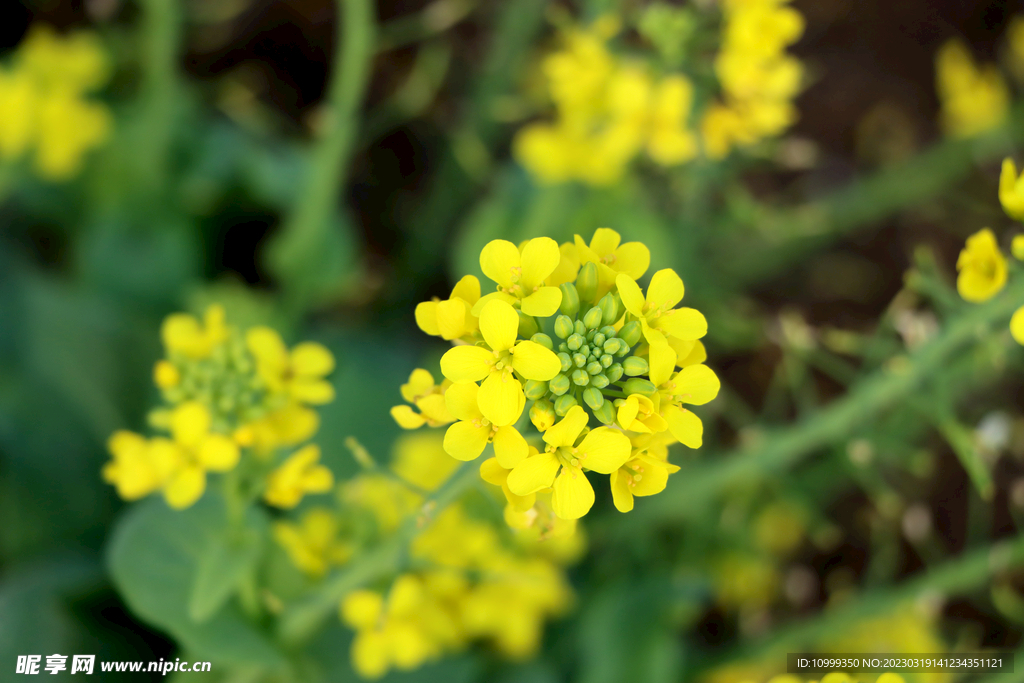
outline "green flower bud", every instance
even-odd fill
[[[624,312],[624,307],[622,303],[621,298],[617,293],[606,295],[611,297],[610,303],[606,306],[602,305],[602,310],[604,313],[603,321],[605,325],[611,325],[619,320],[622,316]]]
[[[607,325],[598,330],[604,335],[606,339],[610,339],[618,336],[618,332],[613,326]]]
[[[596,361],[592,361],[586,365],[587,374],[594,375],[599,374],[604,369],[600,362]]]
[[[599,282],[599,278],[597,266],[592,262],[588,262],[581,267],[577,276],[575,285],[581,302],[589,303],[593,303],[595,299]]]
[[[557,396],[561,396],[567,392],[571,385],[569,377],[565,374],[558,374],[548,382],[548,387],[551,392]]]
[[[567,372],[572,366],[572,360],[568,353],[564,352],[557,353],[557,356],[561,364],[561,372]]]
[[[637,321],[633,321],[624,325],[618,332],[618,337],[626,342],[629,347],[635,346],[640,339],[642,332],[641,324]]]
[[[616,412],[611,401],[609,400],[605,400],[600,407],[593,410],[593,414],[602,424],[609,425],[614,422],[616,416]]]
[[[567,342],[568,349],[575,351],[579,350],[581,346],[583,346],[585,342],[583,336],[577,333],[574,333],[568,337]]]
[[[580,304],[580,300],[579,295],[574,284],[566,282],[560,285],[562,297],[559,309],[565,316],[575,317],[579,310]]]
[[[573,333],[573,321],[566,315],[558,315],[554,324],[554,332],[560,339],[565,339]]]
[[[614,338],[607,339],[602,346],[603,349],[606,354],[613,354],[617,352],[620,346],[626,346],[626,343],[620,339],[612,337]]]
[[[527,315],[520,310],[516,309],[519,317],[519,321],[518,336],[525,338],[529,338],[533,335],[539,332],[539,327],[535,319],[531,316]]]
[[[605,373],[602,373],[591,376],[590,381],[590,385],[599,389],[606,388],[610,382],[608,378]]]
[[[621,363],[613,363],[604,373],[610,382],[617,382],[623,375],[623,369]]]
[[[645,358],[634,356],[630,356],[622,362],[624,373],[628,376],[634,377],[647,374],[649,371],[649,364]]]
[[[561,342],[558,346],[558,351],[563,353],[567,353],[569,350],[567,345],[565,342]]]
[[[600,356],[599,361],[604,368],[610,367],[614,361],[613,357],[607,353]]]
[[[549,350],[553,350],[553,342],[551,338],[546,334],[539,332],[531,336],[530,340],[543,346]]]
[[[572,382],[578,386],[587,386],[589,383],[589,374],[583,369],[578,369],[572,372]]]
[[[588,330],[595,330],[602,326],[602,310],[598,307],[595,306],[588,311],[584,316],[583,320]]]
[[[581,368],[585,366],[588,361],[587,355],[580,353],[575,353],[572,358],[573,362],[576,367]]]
[[[524,384],[524,393],[526,398],[530,400],[536,400],[541,398],[548,392],[548,382],[545,381],[529,380]]]
[[[558,397],[554,403],[554,410],[557,415],[563,418],[569,410],[579,404],[574,395],[568,394]]]
[[[595,330],[588,330],[585,336],[585,337],[589,344],[594,339],[596,332]]]
[[[582,336],[586,336],[588,329],[582,320],[576,320],[574,324],[574,331],[578,334]]]
[[[602,347],[606,340],[606,336],[601,332],[597,332],[594,336],[592,340],[593,344],[598,347]]]
[[[636,394],[641,394],[647,396],[653,395],[657,388],[648,380],[637,377],[633,377],[625,382],[623,386],[624,390],[627,395]]]
[[[536,401],[530,409],[529,414],[530,420],[538,430],[544,431],[550,428],[555,422],[556,417],[554,407],[550,401],[544,399]]]
[[[599,409],[604,402],[604,397],[599,389],[591,386],[583,391],[583,400],[591,409],[595,410]]]

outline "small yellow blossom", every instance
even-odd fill
[[[269,327],[253,327],[246,332],[246,345],[256,360],[258,373],[271,392],[284,394],[298,402],[316,405],[328,403],[334,400],[335,394],[333,386],[323,378],[334,370],[335,362],[332,354],[323,345],[313,342],[301,342],[289,352],[278,333]]]
[[[693,412],[682,408],[684,404],[703,405],[714,399],[720,391],[721,384],[714,372],[704,364],[695,364],[686,366],[674,374],[664,383],[658,386],[657,400],[660,413],[667,423],[669,431],[677,440],[690,448],[699,448],[702,444],[703,426],[701,421]]]
[[[259,457],[268,457],[276,448],[295,446],[307,441],[319,430],[320,418],[317,412],[299,403],[291,402],[266,414],[256,420],[240,426],[233,434],[235,441],[242,446],[251,446]]]
[[[1016,310],[1011,318],[1009,329],[1014,340],[1019,344],[1024,345],[1024,306]]]
[[[328,508],[313,508],[304,513],[298,524],[286,521],[276,522],[273,527],[273,537],[286,552],[296,566],[311,577],[322,577],[330,567],[345,564],[352,555],[352,547],[339,539],[340,524],[337,515]]]
[[[1005,122],[1009,109],[1009,96],[1006,84],[994,65],[988,65],[978,68],[966,46],[960,40],[952,39],[941,47],[936,57],[936,81],[938,93],[942,104],[941,119],[943,127],[947,134],[956,137],[970,137],[995,128]]]
[[[162,389],[167,389],[177,386],[181,380],[181,374],[175,365],[166,360],[161,360],[156,363],[154,367],[153,379],[156,386]]]
[[[439,336],[445,340],[462,339],[471,340],[478,329],[478,318],[472,312],[474,306],[480,298],[480,284],[476,276],[466,275],[453,288],[450,298],[444,301],[431,301],[419,303],[415,310],[415,319],[420,329],[431,336]]]
[[[1013,237],[1011,244],[1011,252],[1014,258],[1020,260],[1024,260],[1024,235],[1017,235]]]
[[[1000,176],[999,189],[999,197],[1001,205],[1008,216],[1015,220],[1024,220],[1024,176],[1018,176],[1014,161],[1010,158],[1006,158],[1003,162]]]
[[[495,455],[505,467],[511,468],[527,456],[528,448],[526,441],[512,425],[499,426],[490,422],[479,408],[479,399],[480,387],[472,382],[456,382],[449,390],[446,395],[449,411],[459,420],[448,428],[444,440],[444,450],[455,459],[466,461],[478,458],[488,443],[493,443]]]
[[[119,497],[128,501],[138,500],[160,489],[176,467],[177,461],[172,451],[170,457],[153,457],[169,455],[165,449],[154,453],[145,438],[133,432],[122,430],[113,434],[107,443],[113,460],[105,465],[102,472],[105,481],[116,486]]]
[[[209,356],[213,349],[227,340],[230,333],[225,321],[225,311],[220,305],[212,305],[206,310],[202,324],[193,316],[184,313],[172,314],[165,319],[161,328],[161,335],[165,348],[169,354],[179,353],[189,358],[200,359]]]
[[[1007,262],[999,248],[994,235],[990,229],[985,228],[967,239],[966,246],[960,253],[956,266],[958,271],[957,290],[966,301],[977,303],[993,298],[1004,286],[1007,278]]]
[[[598,269],[599,280],[598,297],[603,296],[615,285],[617,274],[622,273],[636,280],[645,274],[650,264],[650,250],[641,242],[632,242],[621,244],[621,236],[614,230],[607,228],[598,228],[587,245],[579,235],[574,236],[576,252],[581,263],[594,263]]]
[[[555,376],[561,368],[560,360],[550,350],[531,340],[517,340],[519,316],[509,303],[499,300],[491,300],[480,313],[480,330],[489,349],[482,346],[457,346],[445,353],[441,360],[441,368],[444,375],[454,382],[473,382],[484,380],[478,395],[479,412],[493,425],[500,427],[513,424],[520,416],[525,405],[522,385],[514,372],[527,379],[546,381]],[[458,418],[452,406],[448,403],[449,411]]]
[[[324,466],[317,464],[320,457],[320,448],[313,443],[300,449],[293,454],[268,477],[264,500],[271,505],[281,508],[291,508],[296,506],[307,493],[323,493],[329,491],[334,485],[333,473]]]
[[[654,495],[663,491],[667,484],[669,474],[677,472],[679,467],[667,462],[667,444],[670,440],[654,433],[637,435],[630,439],[632,447],[630,459],[610,475],[610,483],[614,505],[621,512],[630,512],[633,508],[633,497]]]
[[[485,296],[475,303],[473,310],[475,314],[482,315],[483,308],[496,298],[511,304],[518,304],[525,315],[545,317],[555,314],[561,301],[561,292],[557,287],[545,285],[545,280],[551,276],[562,260],[562,255],[556,242],[550,238],[542,237],[530,240],[526,243],[521,254],[515,245],[505,240],[494,240],[485,245],[480,256],[480,265],[483,273],[497,284],[498,291]]]
[[[441,385],[435,385],[433,377],[429,371],[422,369],[416,369],[411,373],[408,383],[401,385],[401,393],[404,399],[418,408],[419,412],[413,411],[411,407],[406,405],[392,407],[391,412],[393,419],[404,429],[417,429],[425,424],[431,427],[436,427],[451,423],[454,419],[447,409],[444,397],[445,392],[451,385],[451,380],[444,380]]]
[[[573,406],[562,420],[544,433],[543,438],[548,445],[544,452],[528,457],[514,467],[508,478],[508,486],[515,495],[525,496],[553,486],[552,504],[556,515],[564,519],[578,519],[587,513],[594,503],[594,491],[585,474],[584,469],[609,475],[626,462],[630,454],[629,439],[621,432],[604,426],[589,431],[579,444],[575,444],[588,422],[588,414],[579,406]]]
[[[390,469],[403,480],[424,491],[434,491],[447,481],[459,466],[458,462],[447,455],[443,449],[443,437],[435,431],[402,434],[395,443]]]
[[[495,457],[482,462],[480,470],[481,478],[486,482],[501,488],[510,507],[517,512],[525,512],[533,507],[536,499],[536,494],[532,493],[525,496],[520,496],[512,492],[507,483],[511,468],[504,468]],[[536,455],[538,450],[530,446],[529,455]]]

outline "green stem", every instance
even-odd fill
[[[333,228],[331,218],[337,210],[346,170],[357,130],[359,112],[371,71],[376,37],[376,20],[372,0],[336,0],[338,19],[336,23],[335,52],[325,109],[327,122],[308,169],[306,182],[282,228],[282,253],[277,255],[277,267],[289,279],[295,279],[295,272],[314,264],[327,239],[324,235]],[[292,296],[306,302],[315,293],[307,291],[293,291]]]
[[[923,382],[951,360],[954,354],[971,341],[988,333],[993,325],[1005,325],[1013,311],[1024,302],[1024,278],[1018,278],[1002,294],[986,304],[973,308],[948,323],[943,333],[908,357],[901,369],[881,369],[853,388],[849,394],[822,409],[811,418],[789,428],[768,432],[760,439],[729,456],[706,456],[707,464],[694,468],[669,489],[669,494],[652,499],[649,505],[635,511],[633,524],[649,524],[654,520],[669,522],[684,519],[703,509],[717,496],[730,487],[755,482],[766,476],[784,471],[807,457],[816,450],[845,437],[862,424],[910,397]]]
[[[178,47],[181,41],[182,23],[178,0],[140,0],[143,7],[142,48],[143,76],[141,91],[142,107],[142,134],[137,142],[140,177],[151,194],[158,194],[166,185],[174,125],[180,101],[180,84],[178,74]]]
[[[421,515],[410,517],[396,534],[323,583],[316,593],[308,599],[289,608],[282,616],[278,625],[278,635],[283,642],[293,644],[306,640],[332,612],[336,611],[340,600],[348,593],[369,583],[397,572],[410,544],[426,526],[423,517],[434,517],[456,500],[479,480],[479,464],[473,461],[462,464],[445,483],[425,500],[421,508]]]
[[[812,644],[819,644],[842,633],[857,621],[891,613],[895,606],[932,595],[943,596],[964,594],[985,585],[993,575],[1024,564],[1024,538],[1009,540],[962,556],[926,571],[919,577],[890,588],[870,591],[818,616],[778,630],[770,637],[742,647],[742,652],[731,652],[723,656],[723,661],[732,661],[738,657],[754,659],[765,653],[783,651],[797,651]]]

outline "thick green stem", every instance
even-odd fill
[[[692,468],[670,485],[668,491],[634,512],[635,520],[630,523],[646,525],[655,520],[669,522],[684,519],[708,504],[729,487],[754,482],[766,476],[783,472],[808,456],[816,450],[845,437],[864,423],[910,397],[925,380],[949,362],[955,353],[973,340],[988,333],[994,325],[1005,325],[1013,311],[1024,303],[1024,278],[1017,278],[1004,292],[992,301],[969,310],[961,316],[952,320],[938,337],[908,357],[899,366],[881,370],[854,387],[848,395],[792,427],[768,432],[754,442],[732,454],[706,456],[706,464]]]
[[[142,53],[143,77],[141,91],[142,107],[142,134],[137,142],[140,176],[150,194],[159,194],[166,186],[175,121],[181,97],[178,69],[178,49],[181,41],[182,19],[178,0],[140,0],[143,8]]]
[[[471,461],[463,464],[442,486],[426,499],[421,507],[421,514],[408,519],[398,533],[358,559],[323,583],[315,595],[287,610],[280,619],[277,630],[281,641],[290,645],[306,640],[330,614],[338,609],[339,601],[348,593],[367,584],[400,571],[400,565],[409,545],[426,526],[425,520],[434,517],[451,504],[479,480],[479,463]]]

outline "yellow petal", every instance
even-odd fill
[[[478,398],[479,386],[472,382],[456,382],[449,387],[444,396],[448,410],[456,419],[468,421],[477,420],[483,416],[478,407]]]
[[[561,302],[561,290],[556,287],[546,286],[540,288],[532,294],[523,299],[521,305],[521,309],[525,314],[538,317],[549,317],[556,313]]]
[[[383,610],[383,598],[378,592],[363,589],[350,592],[342,601],[340,612],[341,618],[346,624],[358,630],[371,629],[376,627]]]
[[[388,671],[390,664],[390,642],[381,631],[361,630],[352,641],[350,654],[353,667],[358,674],[367,679],[375,679],[383,677]]]
[[[427,334],[433,336],[439,336],[440,332],[437,320],[437,310],[438,302],[434,301],[429,301],[418,304],[415,309],[415,319],[418,327]]]
[[[613,502],[617,510],[624,513],[629,512],[633,509],[634,505],[633,496],[630,490],[629,482],[630,478],[628,474],[624,474],[621,470],[617,470],[610,475],[610,484],[613,498]]]
[[[999,199],[1007,215],[1016,220],[1024,220],[1024,198],[1018,190],[1018,180],[1015,165],[1011,158],[1006,158],[1003,162],[1000,176],[999,189]]]
[[[326,381],[322,380],[304,380],[300,378],[293,381],[287,386],[291,397],[297,401],[313,405],[323,405],[332,402],[335,397],[335,391],[333,385]]]
[[[513,350],[512,363],[514,369],[527,379],[541,381],[548,381],[560,372],[561,364],[557,356],[550,350],[538,343],[526,339],[516,344]]]
[[[497,300],[503,301],[511,305],[516,303],[518,299],[510,294],[501,291],[492,292],[482,297],[475,302],[471,309],[471,315],[478,318],[486,305],[492,301]]]
[[[647,246],[639,242],[630,242],[620,246],[617,250],[615,255],[616,259],[613,265],[618,272],[623,273],[636,280],[642,277],[650,266],[650,252]]]
[[[436,424],[444,424],[452,421],[453,419],[448,410],[446,404],[445,397],[440,394],[431,394],[416,401],[416,405],[419,409],[421,413],[427,420]]]
[[[172,413],[170,429],[175,442],[187,447],[195,447],[209,433],[211,422],[211,417],[206,407],[197,401],[190,401],[179,405]]]
[[[1010,324],[1010,331],[1013,338],[1018,344],[1024,345],[1024,306],[1016,310],[1011,319]]]
[[[583,472],[577,468],[571,467],[563,467],[561,472],[555,480],[552,498],[552,508],[558,518],[571,520],[583,517],[592,508],[595,498],[593,488]]]
[[[556,456],[552,453],[546,451],[528,457],[515,466],[507,477],[507,485],[514,494],[521,496],[526,496],[552,486],[560,464]]]
[[[179,510],[187,508],[194,504],[203,494],[206,484],[205,474],[200,467],[193,465],[181,469],[173,476],[164,488],[164,496],[169,506]]]
[[[248,330],[246,334],[246,345],[250,352],[260,361],[275,366],[285,367],[288,357],[287,349],[279,334],[271,328],[263,326],[257,326]]]
[[[333,473],[326,467],[322,465],[319,465],[310,469],[304,476],[302,480],[302,488],[309,493],[323,493],[328,491],[333,487],[334,481]]]
[[[477,458],[483,451],[486,446],[490,432],[490,427],[476,426],[473,422],[465,421],[459,421],[452,424],[445,433],[443,447],[446,453],[459,460],[468,461]]]
[[[580,261],[574,244],[570,243],[565,243],[559,246],[561,257],[558,265],[546,281],[546,285],[557,287],[562,284],[567,282],[571,282],[576,279],[580,265]]]
[[[681,308],[671,310],[658,318],[656,327],[671,336],[684,340],[695,340],[707,335],[707,322],[703,314],[692,308]]]
[[[514,269],[519,268],[521,264],[520,253],[514,244],[505,240],[493,240],[486,245],[481,252],[480,259],[481,270],[486,276],[507,290],[513,286],[512,276]]]
[[[445,352],[440,361],[441,370],[445,377],[455,382],[475,382],[483,379],[490,374],[495,357],[491,351],[479,346],[457,346]]]
[[[589,432],[578,447],[578,457],[581,467],[604,474],[609,474],[621,467],[630,458],[631,448],[629,440],[621,431],[608,427],[600,427]]]
[[[581,263],[586,263],[591,262],[596,263],[600,263],[600,256],[593,251],[588,244],[587,245],[579,235],[574,235],[574,244],[576,248],[577,256]]]
[[[481,478],[485,481],[496,486],[504,486],[510,471],[499,464],[496,458],[490,458],[481,463],[480,470]]]
[[[677,365],[681,367],[703,363],[707,358],[706,350],[703,344],[699,341],[687,342],[670,337],[669,342],[677,352]],[[691,349],[688,353],[684,353],[682,344],[692,343]]]
[[[682,402],[694,405],[703,405],[712,400],[718,395],[721,385],[719,380],[713,371],[706,365],[699,364],[689,366],[682,369],[676,374],[674,381],[676,386],[672,393],[681,396]]]
[[[582,407],[577,405],[572,407],[560,421],[543,433],[543,440],[553,446],[573,446],[576,439],[587,424],[589,420],[588,414],[584,411]]]
[[[493,439],[493,444],[497,462],[504,468],[510,470],[527,457],[529,449],[527,442],[519,432],[512,426],[503,426],[498,429]]]
[[[650,381],[658,388],[669,379],[675,369],[676,361],[676,353],[674,349],[667,343],[651,343],[649,350],[649,373]]]
[[[561,256],[557,242],[549,237],[538,237],[528,241],[521,255],[522,273],[520,284],[526,292],[532,291],[534,287],[541,285],[551,274],[559,264]],[[551,313],[543,314],[527,313],[531,315],[551,315]]]
[[[211,434],[201,441],[197,451],[197,460],[205,469],[220,472],[225,472],[234,468],[239,463],[240,453],[237,444],[226,436],[218,434]]]
[[[438,303],[436,311],[438,329],[441,337],[446,340],[456,339],[463,336],[466,332],[466,322],[469,312],[467,303],[460,299],[451,299]]]
[[[480,387],[477,402],[481,413],[495,426],[504,426],[514,424],[521,415],[525,400],[522,386],[519,381],[508,372],[495,372],[490,374]]]
[[[617,414],[617,422],[624,429],[629,429],[637,415],[639,410],[639,401],[636,395],[631,395],[618,407]]]
[[[670,432],[677,440],[690,448],[701,448],[703,427],[699,418],[693,412],[671,405],[663,414],[669,425]]]
[[[421,368],[416,368],[410,375],[408,382],[402,385],[400,389],[402,396],[407,402],[412,403],[418,398],[431,392],[434,388],[434,378],[430,372]]]
[[[652,308],[660,308],[663,312],[671,309],[684,297],[684,286],[680,277],[671,269],[664,269],[656,272],[653,276],[647,291],[646,302],[650,304]]]
[[[589,245],[598,257],[602,257],[612,254],[619,246],[621,239],[620,235],[614,230],[607,228],[598,228],[592,237]]]
[[[635,316],[639,317],[643,316],[644,297],[640,288],[634,280],[627,275],[623,274],[619,274],[615,280],[617,289],[624,305],[629,312]]]
[[[412,410],[411,406],[405,405],[391,407],[390,413],[392,417],[401,428],[409,430],[421,427],[425,422],[425,418],[420,414]]]
[[[490,348],[495,351],[504,351],[513,348],[518,333],[519,321],[519,315],[510,304],[500,300],[493,300],[484,306],[480,314],[480,331]]]
[[[640,496],[648,496],[658,494],[666,488],[669,472],[665,465],[648,456],[642,456],[639,463],[643,469],[639,481],[635,481],[632,490],[633,495]]]
[[[292,368],[297,375],[319,378],[331,373],[335,367],[335,359],[329,350],[321,344],[314,342],[304,342],[295,346],[291,353]]]
[[[451,294],[451,298],[458,298],[462,299],[472,306],[481,297],[481,289],[479,281],[474,275],[468,275],[460,279],[453,289]]]

